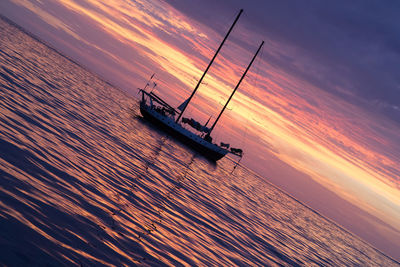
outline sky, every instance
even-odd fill
[[[182,0],[148,1],[113,0],[107,1],[75,0],[5,0],[0,2],[0,13],[23,27],[69,57],[118,87],[136,97],[138,87],[143,87],[149,77],[155,72],[156,93],[176,107],[189,96],[217,47],[241,8],[245,11],[195,96],[185,116],[192,116],[203,123],[211,116],[216,117],[262,40],[266,43],[212,135],[216,141],[228,142],[234,147],[242,147],[245,155],[241,162],[301,201],[337,222],[395,258],[400,259],[400,78],[400,18],[400,3],[396,1],[292,1]]]

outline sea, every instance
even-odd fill
[[[264,178],[241,165],[235,168],[235,162],[227,157],[214,164],[141,118],[137,99],[118,89],[3,17],[0,21],[0,265],[11,266],[226,266],[400,266],[397,262],[271,184]]]

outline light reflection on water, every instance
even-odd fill
[[[0,118],[0,247],[0,263],[11,265],[42,265],[46,264],[121,265],[143,264],[152,266],[165,264],[214,265],[394,265],[397,264],[357,238],[342,230],[267,183],[246,168],[238,167],[232,175],[233,163],[225,158],[214,165],[162,133],[140,118],[136,101],[17,29],[0,20],[0,81],[1,85]]]

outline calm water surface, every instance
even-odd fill
[[[0,19],[0,243],[0,264],[13,266],[76,265],[221,265],[263,266],[268,265],[360,265],[393,266],[398,264],[357,238],[346,232],[264,181],[261,177],[242,167],[237,168],[232,175],[233,163],[226,158],[214,165],[140,119],[137,101],[6,22]]]

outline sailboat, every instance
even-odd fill
[[[184,143],[195,149],[207,158],[213,161],[217,161],[229,153],[237,156],[242,157],[243,153],[242,149],[237,148],[233,148],[228,144],[220,143],[220,145],[213,143],[211,134],[216,125],[229,103],[247,73],[262,47],[265,41],[262,42],[230,96],[226,103],[211,127],[207,127],[208,121],[205,126],[191,118],[182,117],[185,111],[205,76],[228,37],[243,11],[241,9],[224,38],[190,96],[179,107],[175,108],[170,105],[152,91],[148,92],[144,88],[139,91],[142,95],[140,102],[140,111],[143,117],[155,124]],[[196,130],[196,132],[188,130],[182,125],[187,124]]]

